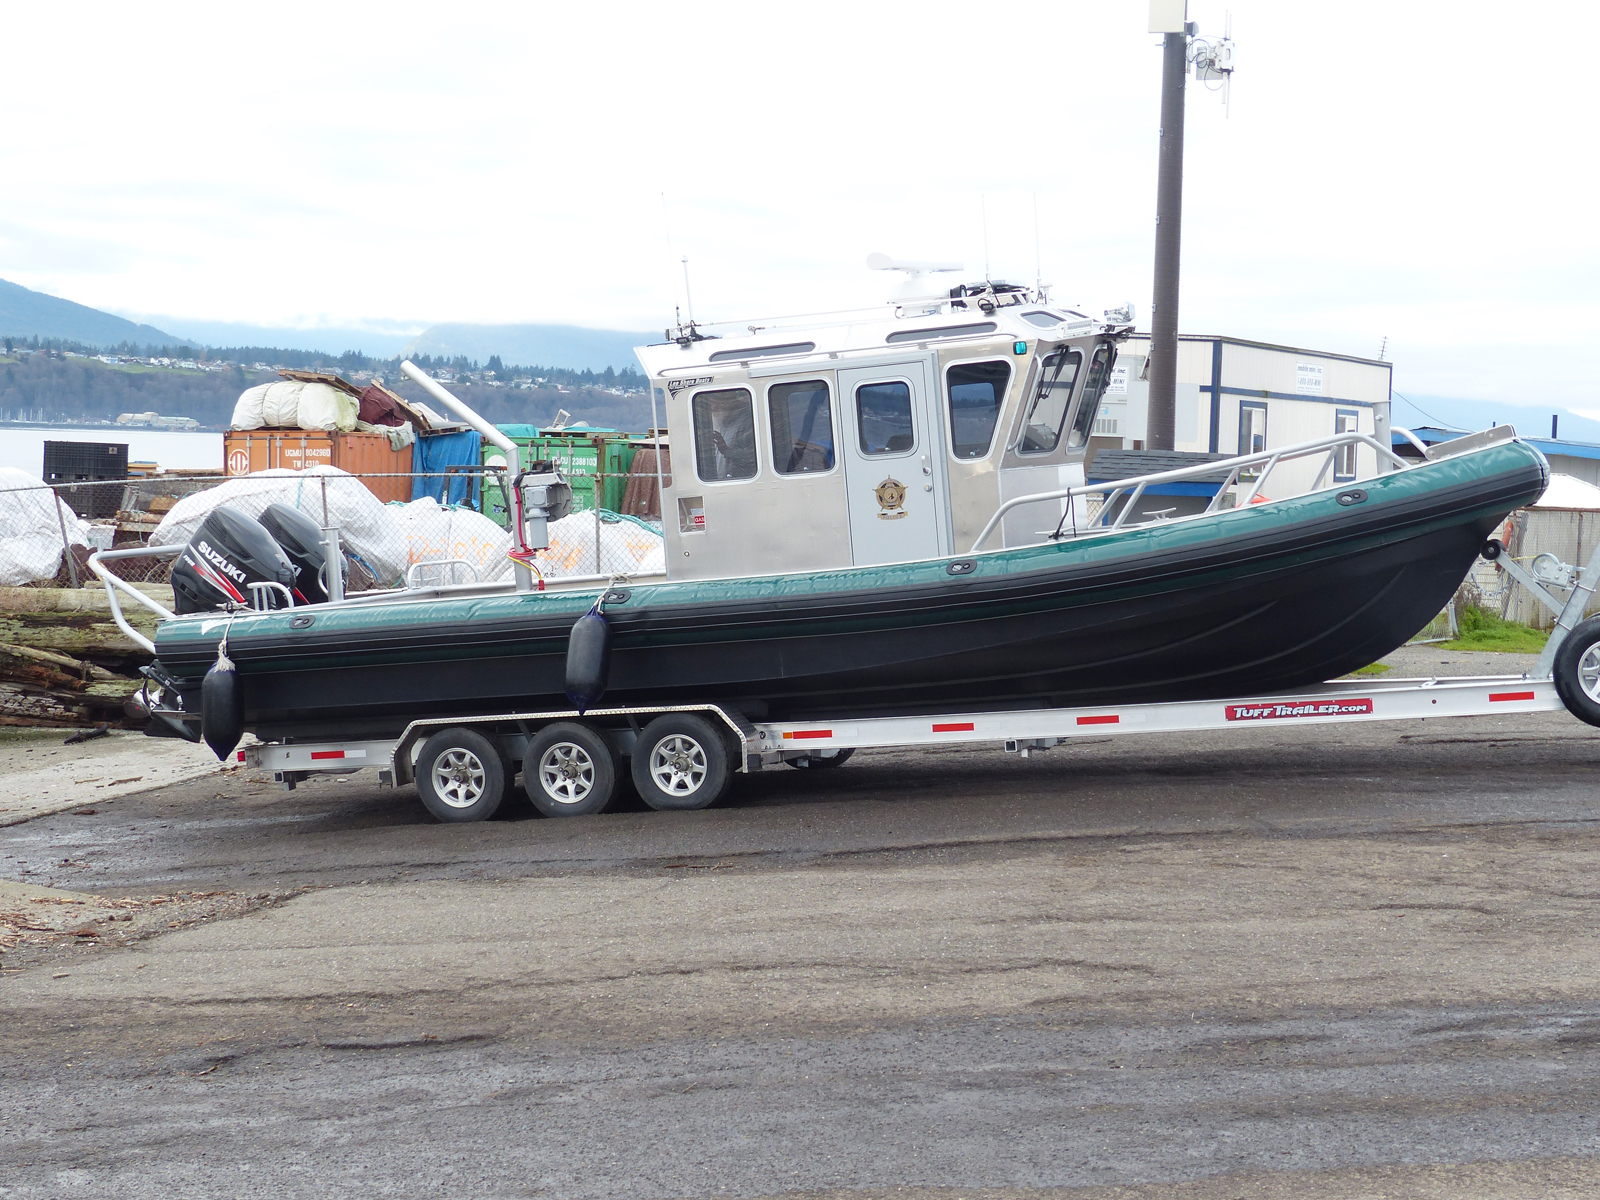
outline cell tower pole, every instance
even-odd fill
[[[1165,32],[1164,41],[1152,325],[1149,371],[1146,446],[1151,449],[1170,450],[1174,448],[1176,363],[1177,359],[1183,175],[1184,125],[1188,32]]]

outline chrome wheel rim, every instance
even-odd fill
[[[595,762],[582,746],[569,742],[560,742],[549,747],[539,760],[537,773],[539,784],[545,795],[558,804],[570,805],[584,802],[595,788]]]
[[[650,755],[650,776],[661,792],[674,797],[688,797],[698,791],[704,782],[708,771],[706,755],[702,746],[694,738],[679,734],[666,737],[657,742]]]
[[[462,809],[471,807],[484,797],[486,786],[486,773],[482,761],[470,750],[458,747],[447,750],[436,759],[431,774],[435,793],[443,803],[452,808]]]
[[[1581,657],[1577,669],[1578,682],[1584,693],[1593,701],[1600,704],[1600,641],[1589,647]]]

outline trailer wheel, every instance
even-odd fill
[[[1570,713],[1590,725],[1600,726],[1600,615],[1583,621],[1575,627],[1562,644],[1553,663],[1554,683],[1559,696]]]
[[[666,714],[650,722],[641,733],[633,750],[631,774],[640,796],[651,808],[659,810],[689,810],[706,808],[721,798],[731,781],[730,756],[725,738],[710,722],[696,715]]]
[[[599,733],[587,725],[575,722],[559,722],[542,729],[530,742],[523,763],[524,788],[531,802],[544,815],[553,817],[586,815],[604,812],[616,794],[617,761],[610,747]]]
[[[797,757],[784,759],[786,765],[801,769],[827,769],[841,767],[855,753],[854,748],[813,751]]]
[[[460,727],[443,730],[433,735],[424,743],[416,765],[417,786],[423,802],[433,816],[444,823],[486,821],[499,809],[506,791],[506,774],[499,748],[477,731]]]

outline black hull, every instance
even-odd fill
[[[907,581],[886,570],[882,586],[788,594],[781,585],[724,598],[708,582],[693,604],[658,604],[647,587],[607,613],[616,634],[607,706],[720,701],[778,721],[859,715],[1204,699],[1286,690],[1340,675],[1372,662],[1407,640],[1446,605],[1488,536],[1507,512],[1537,496],[1546,482],[1543,460],[1528,450],[1508,468],[1488,475],[1441,471],[1434,487],[1368,485],[1374,501],[1348,508],[1314,497],[1288,502],[1279,516],[1255,511],[1174,524],[1120,554],[1091,551],[1094,540],[1006,555],[1025,568]],[[247,723],[263,738],[394,734],[414,718],[563,709],[565,640],[574,612],[470,621],[457,630],[392,618],[362,633],[231,635],[230,646],[245,685]],[[167,668],[196,681],[215,653],[199,638],[161,651]]]

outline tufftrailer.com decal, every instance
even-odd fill
[[[1235,721],[1358,715],[1373,713],[1373,702],[1370,698],[1291,702],[1261,702],[1225,706],[1226,720]]]

